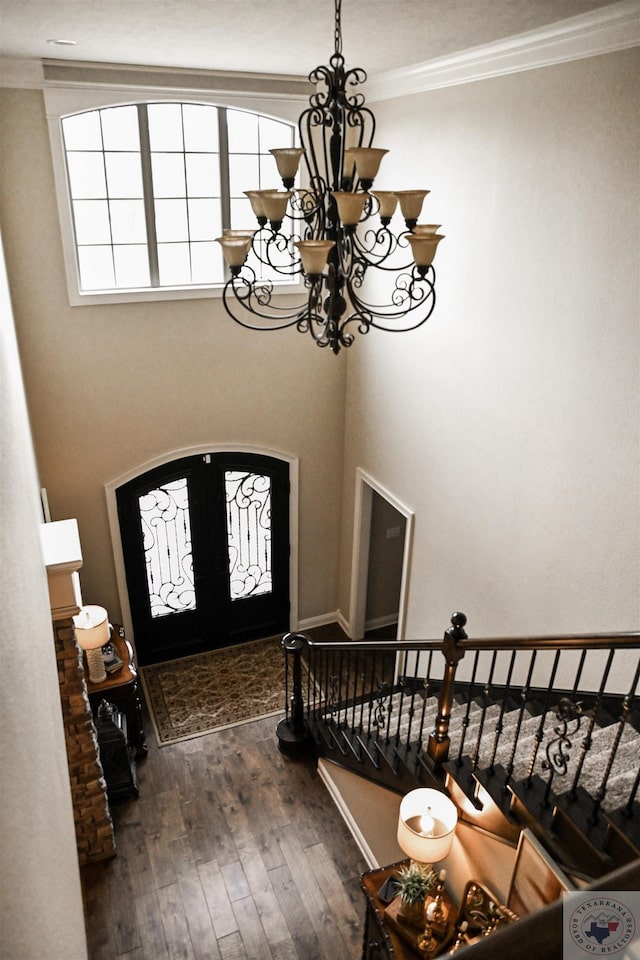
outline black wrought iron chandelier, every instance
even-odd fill
[[[259,227],[255,230],[226,230],[219,239],[231,275],[222,292],[225,309],[236,322],[251,329],[281,329],[292,326],[311,335],[317,345],[330,348],[335,354],[354,342],[356,332],[365,334],[372,328],[403,333],[425,324],[435,307],[435,275],[432,263],[440,239],[439,224],[418,224],[423,202],[429,190],[376,191],[371,189],[386,150],[372,147],[376,119],[355,87],[367,79],[363,68],[346,69],[342,53],[341,0],[335,0],[335,50],[327,66],[317,66],[308,77],[317,89],[297,122],[301,146],[271,150],[285,189],[246,191]],[[275,299],[279,289],[246,261],[251,250],[258,263],[286,279],[301,275],[305,286],[303,302],[290,307]],[[382,279],[385,303],[370,303],[365,298],[364,281],[375,274]],[[389,228],[398,204],[405,226],[396,234]],[[301,157],[307,169],[301,188],[293,189]]]

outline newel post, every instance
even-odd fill
[[[276,731],[280,751],[295,759],[304,759],[313,753],[313,741],[304,717],[304,701],[302,689],[302,651],[308,639],[304,634],[295,634],[291,633],[284,636],[281,643],[285,656],[285,717],[277,724]]]
[[[449,729],[453,700],[455,676],[458,662],[465,656],[465,649],[460,646],[460,641],[467,640],[467,635],[464,629],[467,619],[463,613],[457,612],[451,616],[451,626],[445,631],[443,643],[443,651],[445,659],[445,669],[442,686],[440,693],[435,728],[429,737],[427,751],[429,756],[438,767],[447,760],[450,746]]]

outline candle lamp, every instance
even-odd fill
[[[80,646],[86,654],[89,671],[89,678],[92,683],[100,683],[107,677],[102,654],[102,647],[110,640],[110,634],[107,611],[102,607],[94,605],[82,606],[79,614],[73,617],[76,637]]]
[[[400,804],[397,833],[398,844],[405,854],[411,859],[427,866],[444,859],[449,853],[452,845],[457,823],[457,810],[454,804],[443,792],[428,788],[419,788],[406,794]]]

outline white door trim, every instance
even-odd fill
[[[209,443],[171,451],[131,468],[105,484],[105,493],[122,621],[127,637],[135,644],[124,562],[124,558],[117,507],[116,491],[120,486],[153,469],[178,459],[210,453],[242,452],[262,455],[289,462],[290,485],[289,500],[290,546],[289,580],[290,598],[289,630],[296,630],[298,625],[298,535],[299,461],[297,457],[278,450],[239,443]]]
[[[396,509],[406,520],[398,621],[398,640],[405,640],[406,621],[409,586],[409,576],[415,512],[398,499],[386,488],[358,466],[356,470],[356,482],[354,512],[354,536],[353,541],[349,621],[351,638],[360,639],[364,636],[372,501],[372,497],[374,490]]]

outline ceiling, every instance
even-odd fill
[[[305,75],[318,64],[325,63],[333,52],[334,21],[333,0],[0,0],[0,57],[65,59],[213,70]],[[363,67],[371,76],[495,41],[608,5],[615,0],[342,0],[343,53],[348,67]],[[51,45],[48,40],[74,40],[75,46]]]

